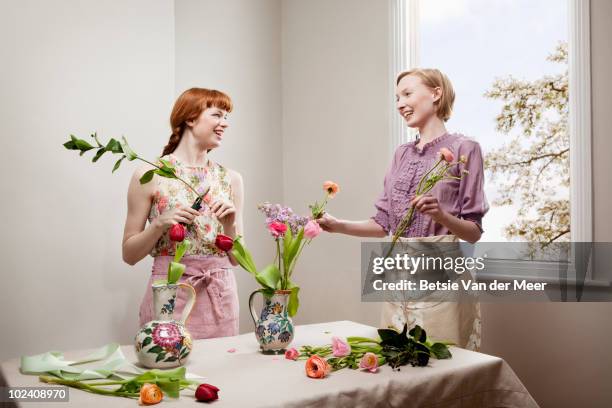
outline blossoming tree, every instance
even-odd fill
[[[501,113],[496,117],[497,130],[508,135],[515,128],[520,128],[520,133],[512,135],[508,143],[486,155],[484,166],[491,173],[493,181],[499,180],[499,197],[492,204],[500,206],[517,204],[519,208],[516,218],[505,227],[506,238],[546,243],[568,241],[570,236],[569,187],[568,79],[567,67],[563,72],[556,75],[547,75],[533,81],[519,80],[511,76],[494,81],[491,89],[485,93],[486,97],[503,101]],[[567,43],[560,43],[547,60],[567,66]]]

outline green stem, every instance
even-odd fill
[[[361,343],[374,343],[379,344],[380,342],[381,341],[370,338],[354,336],[350,336],[352,337],[347,337],[347,342],[352,343],[352,342]]]
[[[85,391],[103,395],[109,395],[120,396],[130,398],[136,398],[140,395],[137,393],[121,392],[99,388],[88,384],[81,381],[71,380],[64,380],[46,376],[40,376],[39,378],[41,382],[59,384],[81,389]]]
[[[173,172],[176,179],[182,182],[190,189],[196,194],[196,197],[201,197],[199,193],[188,183],[181,178],[176,175],[176,172]],[[138,156],[136,158],[160,170],[162,169],[161,167],[153,163],[149,162],[149,161]],[[206,194],[204,192],[204,194],[202,196]]]
[[[279,271],[281,275],[281,289],[285,289],[285,285],[284,280],[285,282],[284,276],[284,272],[281,266],[281,257],[282,259],[280,248],[280,238],[276,238],[277,250],[278,261],[278,265]]]
[[[430,169],[421,179],[418,185],[416,191],[418,196],[423,181],[427,179],[429,174],[435,169],[439,166],[439,164],[443,162],[443,159],[439,159],[439,160],[435,165],[435,166]]]

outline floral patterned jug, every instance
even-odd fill
[[[261,312],[258,317],[253,305],[254,296],[261,292],[259,290],[252,293],[249,298],[249,307],[255,326],[255,334],[263,353],[268,354],[277,354],[284,353],[285,350],[292,341],[294,336],[294,329],[292,321],[287,312],[287,304],[291,290],[276,290],[270,298],[264,297],[264,305]]]
[[[192,348],[192,339],[185,327],[185,323],[194,305],[196,296],[194,288],[186,283],[168,284],[152,284],[155,320],[148,322],[140,329],[135,338],[135,348],[138,360],[142,365],[148,368],[168,368],[180,366],[184,364]],[[178,287],[186,289],[189,295],[180,320],[176,321],[173,317]]]

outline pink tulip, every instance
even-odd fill
[[[308,239],[312,239],[319,235],[322,231],[322,229],[319,224],[315,221],[310,219],[304,228],[304,236]]]
[[[284,236],[285,233],[287,229],[287,225],[283,223],[276,221],[274,221],[268,224],[268,228],[271,233],[273,237],[278,238],[280,236]]]
[[[373,373],[378,371],[378,360],[377,355],[371,352],[366,352],[363,356],[360,361],[359,368],[361,369],[365,369]]]
[[[349,344],[345,341],[339,338],[334,336],[333,338],[332,336],[332,352],[335,358],[336,357],[343,357],[349,355],[351,351],[351,348]]]
[[[440,158],[444,159],[446,162],[450,163],[454,161],[454,156],[452,152],[447,148],[443,147],[444,148],[441,148],[439,152]]]
[[[285,353],[285,358],[288,359],[293,360],[297,360],[300,354],[297,349],[293,348],[289,348],[291,349],[287,349]]]

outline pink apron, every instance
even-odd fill
[[[193,339],[200,339],[238,335],[239,309],[239,304],[237,287],[232,265],[227,257],[223,257],[200,255],[184,256],[180,263],[186,264],[186,270],[180,280],[193,286],[196,292],[196,302],[186,322],[186,327]],[[167,267],[173,256],[156,256],[154,260],[151,276],[147,284],[145,295],[141,303],[139,316],[141,326],[155,318],[153,310],[152,291],[151,286],[154,280],[167,278]],[[183,311],[186,300],[186,294],[179,289],[175,305],[174,316],[178,319]]]

